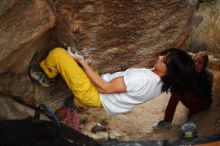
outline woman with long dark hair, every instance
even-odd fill
[[[44,83],[45,78],[41,76],[45,73],[47,77],[54,78],[58,74],[60,74],[74,95],[73,102],[76,107],[95,107],[99,108],[103,107],[108,114],[115,115],[127,112],[136,106],[150,100],[155,97],[159,96],[163,91],[167,91],[170,89],[174,91],[186,91],[190,87],[185,85],[192,81],[194,70],[194,63],[191,57],[185,52],[179,49],[172,48],[162,52],[158,57],[154,64],[154,68],[150,69],[144,68],[131,68],[124,71],[118,72],[111,74],[108,73],[104,74],[100,77],[86,62],[83,58],[77,55],[70,55],[67,51],[62,48],[54,48],[49,54],[40,64],[42,71],[35,68],[30,68],[30,74],[33,79],[37,80],[40,84]],[[56,113],[60,119],[64,118],[65,116],[66,107],[61,107]]]

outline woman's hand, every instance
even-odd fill
[[[81,63],[85,62],[84,57],[78,52],[74,49],[69,46],[67,50],[67,51],[71,56],[74,60],[81,64]]]
[[[85,62],[84,57],[81,55],[76,53],[72,55],[73,59],[79,63],[80,64],[86,63]]]

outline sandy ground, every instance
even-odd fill
[[[165,93],[158,97],[157,97],[150,101],[135,108],[135,109],[128,113],[112,117],[106,114],[103,109],[91,109],[87,112],[89,115],[88,120],[90,122],[80,127],[82,132],[90,131],[96,122],[100,122],[104,118],[108,118],[108,123],[107,127],[108,131],[115,131],[121,135],[119,140],[160,140],[167,139],[171,142],[178,140],[181,136],[180,127],[181,124],[186,121],[186,118],[188,114],[188,110],[180,103],[178,104],[174,119],[172,125],[169,129],[157,130],[153,130],[152,126],[156,124],[159,120],[163,119],[165,109],[169,99],[170,95]],[[198,137],[205,137],[211,135],[220,134],[220,86],[219,82],[220,78],[220,72],[213,72],[215,77],[215,81],[213,87],[213,99],[214,101],[210,109],[201,113],[197,115],[198,122],[197,127]]]

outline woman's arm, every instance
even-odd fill
[[[174,116],[175,110],[176,112],[176,107],[179,101],[179,95],[174,93],[173,95],[172,93],[168,103],[167,107],[166,107],[164,120],[171,122],[172,122]]]
[[[96,74],[90,66],[81,58],[77,56],[73,56],[74,59],[80,64],[87,75],[93,83],[97,88],[99,92],[104,94],[117,93],[122,93],[127,92],[125,82],[123,77],[119,77],[114,79],[109,82],[104,81],[100,76]]]

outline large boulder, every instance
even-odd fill
[[[158,1],[152,0],[76,0],[72,1],[68,0],[65,1],[61,0],[10,0],[8,1],[0,1],[0,82],[0,93],[4,95],[3,97],[13,97],[20,98],[25,101],[32,104],[37,104],[44,103],[54,108],[58,107],[62,102],[62,97],[69,91],[63,80],[58,80],[57,85],[51,88],[43,88],[32,82],[28,77],[27,71],[29,64],[38,64],[41,59],[45,57],[49,50],[55,47],[65,47],[70,46],[83,53],[92,66],[100,73],[117,71],[136,66],[141,67],[150,66],[153,60],[153,55],[163,49],[170,47],[182,47],[192,30],[191,19],[193,15],[193,8],[187,1],[179,0],[172,1],[168,0],[160,0]]]
[[[159,1],[149,0],[150,1],[142,0],[106,0],[108,1],[100,0],[96,1],[92,0],[85,0],[63,1],[61,0],[56,3],[57,15],[60,19],[58,24],[53,31],[53,35],[51,39],[54,42],[60,42],[63,44],[69,45],[84,53],[91,65],[96,68],[100,72],[109,72],[124,69],[133,66],[147,66],[152,60],[152,55],[159,50],[170,47],[180,47],[191,32],[191,20],[193,13],[192,6],[186,1],[177,0],[175,1],[163,0]]]
[[[49,1],[43,0],[10,0],[8,1],[0,1],[0,51],[0,93],[7,95],[20,96],[32,104],[34,95],[35,88],[29,78],[27,78],[27,69],[31,61],[33,56],[37,54],[43,54],[46,51],[41,51],[47,47],[48,41],[49,30],[55,26],[56,22],[56,17],[53,11]],[[38,55],[36,56],[42,56]]]

